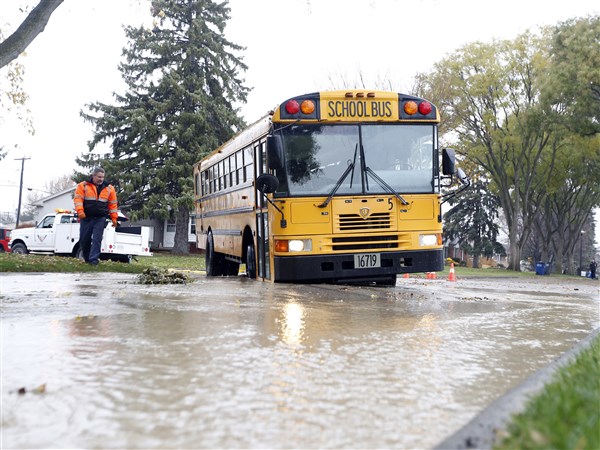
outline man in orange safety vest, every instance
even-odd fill
[[[79,242],[85,261],[90,264],[97,265],[99,260],[104,229],[106,225],[106,219],[110,218],[113,227],[117,227],[118,209],[116,192],[113,186],[104,180],[105,170],[97,166],[93,171],[91,178],[78,184],[74,196],[74,206],[80,220],[80,238]]]

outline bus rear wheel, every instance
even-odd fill
[[[212,232],[209,232],[207,238],[207,243],[205,257],[205,263],[207,276],[220,276],[224,275],[224,265],[225,261],[222,254],[215,252],[214,242]]]
[[[248,278],[252,279],[256,279],[256,253],[254,243],[252,240],[247,246],[246,251],[246,273]]]

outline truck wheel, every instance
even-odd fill
[[[252,240],[247,246],[246,257],[246,273],[248,278],[252,279],[256,279],[256,255],[254,243]]]
[[[12,253],[17,254],[22,254],[24,255],[29,253],[25,245],[21,243],[17,243],[12,246]]]
[[[82,248],[80,247],[79,247],[76,252],[75,255],[76,258],[82,261],[85,261],[83,254]]]

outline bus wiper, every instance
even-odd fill
[[[354,171],[355,165],[358,149],[358,144],[356,144],[355,149],[352,165],[352,170],[350,182],[350,188],[352,188],[353,183]]]
[[[387,183],[380,177],[369,167],[365,167],[365,172],[371,176],[381,187],[385,189],[392,194],[404,205],[408,205],[409,203]]]
[[[321,204],[316,206],[320,208],[325,208],[330,202],[339,188],[340,188],[346,178],[349,174],[349,173],[354,171],[356,157],[357,153],[358,144],[357,142],[355,149],[354,156],[354,160],[349,164],[347,168],[341,176],[334,187],[326,200]]]

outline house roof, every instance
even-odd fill
[[[70,194],[74,192],[76,188],[76,186],[72,186],[62,191],[58,192],[46,197],[40,199],[32,205],[36,206],[43,207],[43,204],[46,202],[64,195],[66,194]]]

